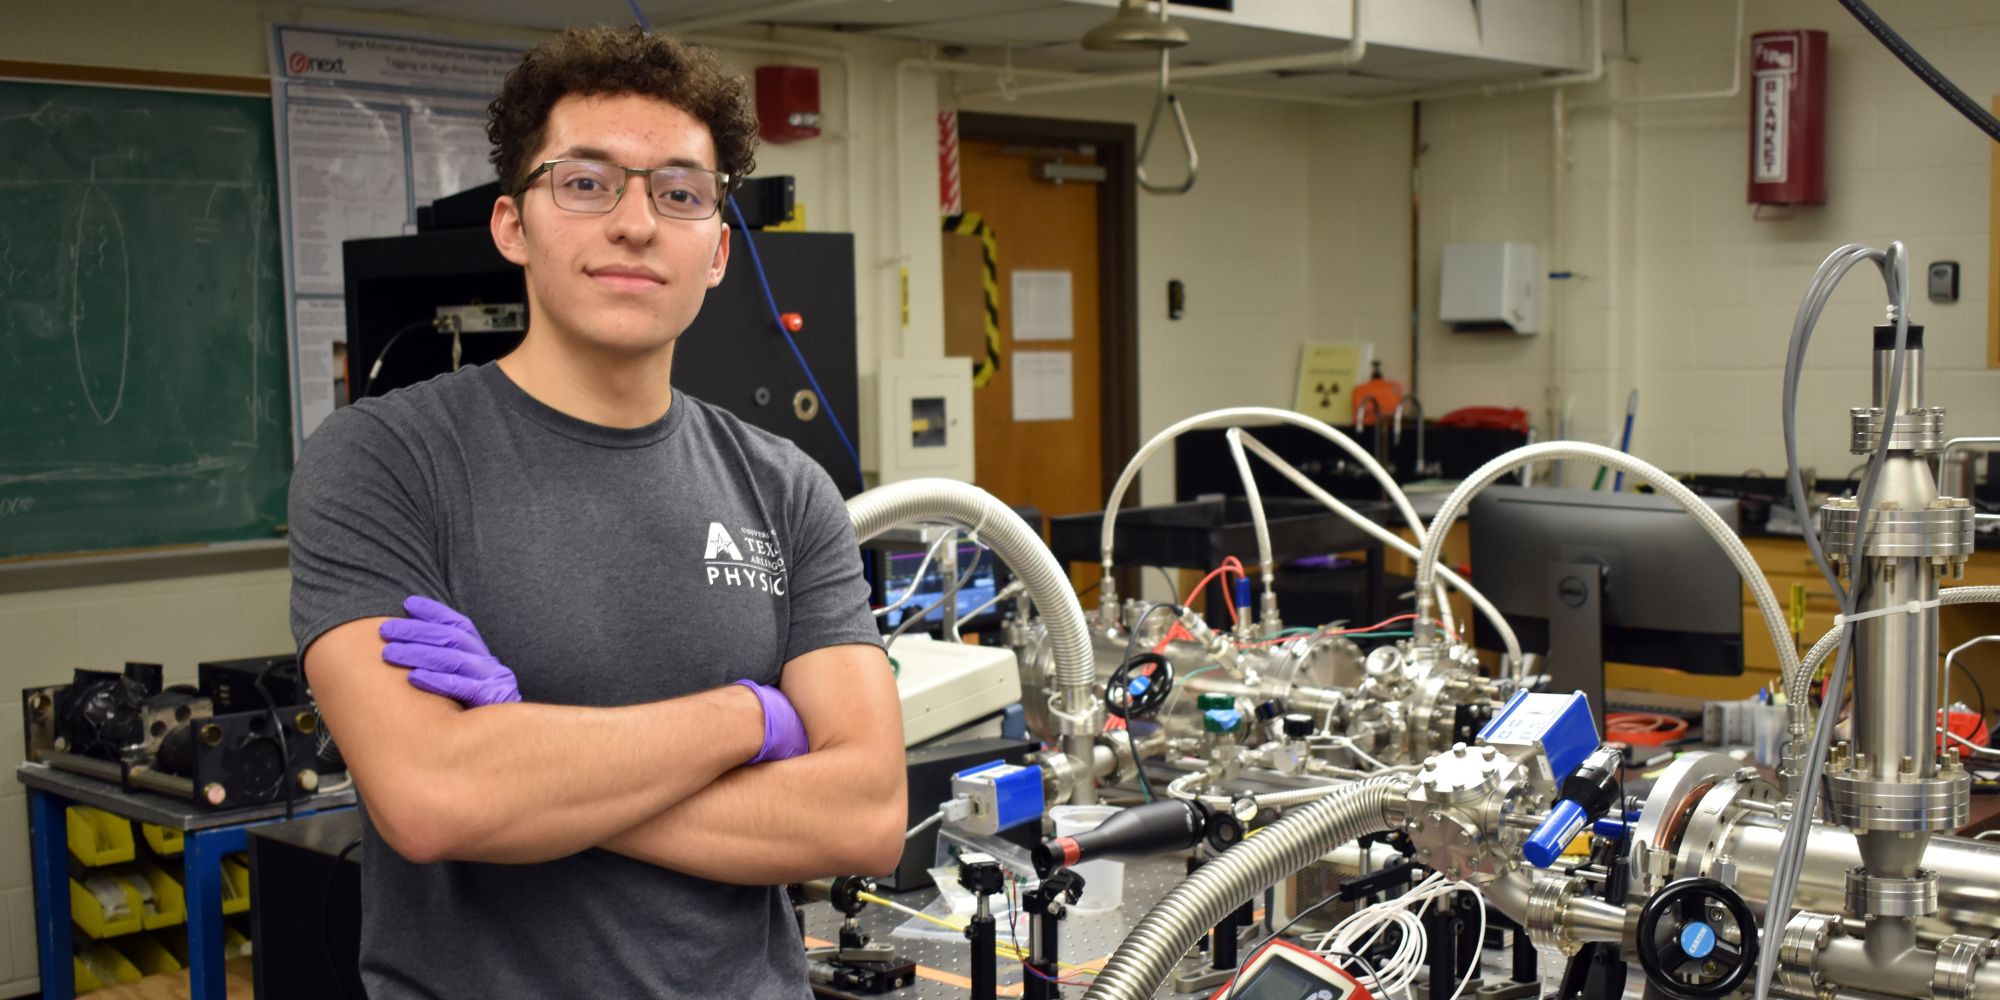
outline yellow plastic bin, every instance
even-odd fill
[[[136,935],[116,942],[114,947],[146,976],[180,972],[184,966],[167,947],[151,935]]]
[[[238,853],[225,856],[221,864],[222,881],[221,890],[221,907],[223,915],[232,915],[247,912],[251,906],[250,881],[246,855]]]
[[[66,811],[67,838],[70,851],[84,866],[93,867],[130,862],[136,857],[131,820],[87,806],[71,806]]]
[[[133,933],[142,929],[144,917],[143,897],[134,883],[135,876],[106,872],[91,872],[80,882],[74,878],[69,880],[72,921],[92,939],[101,939]]]
[[[100,941],[91,944],[84,948],[80,956],[81,963],[101,985],[133,983],[143,978],[140,969],[109,943]]]
[[[80,995],[103,988],[104,984],[83,961],[81,956],[73,955],[73,976],[76,993]]]
[[[155,863],[143,862],[137,868],[138,878],[145,884],[142,892],[143,912],[143,925],[146,930],[154,930],[183,924],[186,918],[185,891],[175,872],[170,871]]]
[[[141,833],[144,840],[156,855],[168,857],[181,855],[184,849],[184,834],[182,830],[141,822]]]
[[[233,959],[247,957],[252,954],[252,942],[247,933],[239,927],[236,922],[225,922],[223,926],[223,950],[225,959]]]

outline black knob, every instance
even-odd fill
[[[1311,735],[1315,727],[1314,719],[1309,715],[1301,713],[1292,713],[1284,716],[1282,721],[1283,733],[1289,739],[1304,739]]]
[[[1754,915],[1740,895],[1723,883],[1707,878],[1684,878],[1669,884],[1644,905],[1635,930],[1640,961],[1650,984],[1673,1000],[1718,1000],[1736,991],[1757,963],[1758,935]]]
[[[1268,722],[1284,715],[1286,707],[1282,700],[1276,699],[1270,699],[1260,704],[1256,710],[1256,714],[1260,721]]]
[[[1174,683],[1174,671],[1171,663],[1165,656],[1154,653],[1140,653],[1114,670],[1106,685],[1104,696],[1109,713],[1120,718],[1148,718],[1165,705]]]
[[[1124,809],[1105,820],[1099,826],[1071,837],[1054,837],[1033,849],[1032,858],[1038,875],[1045,879],[1057,871],[1088,860],[1140,858],[1192,847],[1204,836],[1210,814],[1208,808],[1192,801],[1170,800]]]
[[[1218,853],[1229,850],[1244,839],[1246,832],[1245,823],[1229,812],[1215,811],[1210,816],[1206,836],[1209,846]]]

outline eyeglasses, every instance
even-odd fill
[[[544,162],[525,178],[513,194],[518,199],[544,172],[552,176],[552,198],[557,207],[578,213],[603,214],[611,212],[620,202],[632,176],[644,177],[650,202],[661,217],[697,222],[715,216],[732,183],[729,174],[695,167],[673,166],[654,168],[634,168],[592,160],[560,159]]]

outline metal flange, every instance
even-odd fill
[[[1968,823],[1970,810],[1970,775],[1963,770],[1941,770],[1934,778],[1880,779],[1861,769],[1843,769],[1826,775],[1828,804],[1837,824],[1853,828],[1856,832],[1881,831],[1938,832],[1955,830]]]
[[[1931,987],[1934,1000],[1974,1000],[1976,993],[1976,977],[1981,967],[2000,943],[1990,938],[1981,938],[1970,935],[1951,935],[1938,943]]]
[[[1569,934],[1564,915],[1569,902],[1584,890],[1581,880],[1571,877],[1553,877],[1537,882],[1528,896],[1525,914],[1525,927],[1532,943],[1543,950],[1555,952],[1567,957],[1577,954],[1582,945]]]
[[[1941,450],[1946,440],[1944,428],[1945,407],[1925,407],[1904,411],[1895,418],[1889,448],[1894,451],[1911,451],[1921,454],[1933,453]],[[1879,444],[1883,410],[1878,407],[1854,407],[1850,409],[1851,429],[1851,450],[1854,455],[1874,454]]]
[[[1789,996],[1832,1000],[1834,992],[1819,971],[1819,956],[1825,949],[1837,924],[1837,916],[1801,911],[1788,922],[1780,939],[1779,961],[1775,984]]]
[[[1938,910],[1936,872],[1920,869],[1914,877],[1908,878],[1870,875],[1864,867],[1857,866],[1848,870],[1845,885],[1846,912],[1866,917],[1921,917],[1934,915]]]
[[[1669,857],[1678,856],[1688,820],[1697,806],[1716,785],[1733,776],[1741,765],[1724,754],[1698,751],[1685,754],[1670,764],[1655,782],[1640,812],[1639,822],[1632,829],[1629,862],[1634,872],[1648,873],[1648,849],[1662,852]],[[1698,868],[1665,872],[1664,878],[1699,874]]]
[[[1862,555],[1889,558],[1925,558],[1962,561],[1973,553],[1974,511],[1968,499],[1938,496],[1924,509],[1903,509],[1882,503],[1869,513]],[[1831,558],[1847,560],[1853,551],[1855,529],[1861,518],[1854,498],[1836,498],[1827,502],[1818,512],[1824,547]]]

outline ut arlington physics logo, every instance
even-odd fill
[[[303,52],[294,51],[288,56],[287,64],[289,71],[295,75],[302,75],[311,72],[345,75],[344,58],[334,58],[330,59],[310,56]]]
[[[785,564],[774,534],[750,528],[740,528],[741,543],[719,522],[711,522],[704,549],[705,573],[707,585],[749,589],[782,597],[786,592]]]

